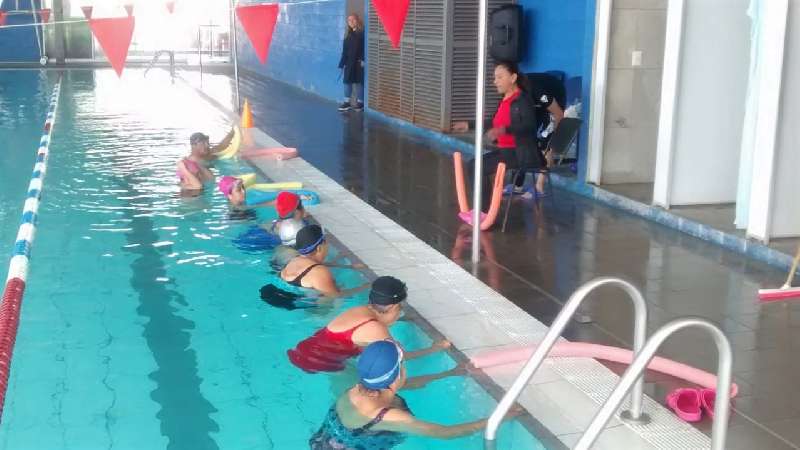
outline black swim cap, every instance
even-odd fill
[[[324,240],[324,233],[319,225],[312,224],[304,227],[297,233],[296,242],[296,248],[300,254],[308,254],[314,251]]]
[[[369,297],[370,304],[381,305],[391,305],[399,303],[407,298],[407,293],[406,286],[402,281],[390,276],[382,276],[373,281]]]

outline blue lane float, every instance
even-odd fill
[[[233,240],[233,244],[242,251],[249,252],[259,252],[272,249],[281,244],[280,237],[267,231],[259,226],[251,226],[245,231]]]
[[[248,189],[246,195],[246,205],[251,206],[262,203],[274,201],[280,191],[264,191]],[[310,206],[319,204],[320,200],[318,195],[316,192],[305,190],[287,190],[300,196],[304,206]]]

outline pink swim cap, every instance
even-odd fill
[[[218,183],[218,187],[219,191],[223,193],[224,195],[229,196],[234,188],[235,184],[238,180],[236,177],[230,176],[222,176]]]

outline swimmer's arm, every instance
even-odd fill
[[[182,185],[184,188],[191,189],[202,189],[203,185],[201,181],[193,174],[187,169],[182,159],[177,164],[177,169],[181,172],[183,180]]]
[[[234,129],[232,128],[222,141],[215,145],[211,147],[211,153],[216,153],[220,152],[225,149],[229,146],[234,136]]]
[[[413,390],[422,388],[426,386],[431,382],[446,378],[448,377],[461,375],[465,373],[466,369],[464,365],[458,365],[452,369],[439,373],[408,378],[401,390]]]
[[[438,352],[450,348],[451,344],[448,340],[441,340],[433,343],[429,348],[405,353],[405,359],[409,360],[426,356],[430,354]]]
[[[392,408],[385,415],[383,421],[377,424],[374,429],[378,430],[393,431],[424,436],[444,439],[448,439],[460,437],[472,434],[486,427],[488,419],[483,419],[456,425],[443,425],[422,421],[415,418],[410,412],[400,409]],[[509,410],[508,414],[504,417],[504,421],[511,420],[525,413],[525,410],[520,407],[515,405]]]
[[[205,179],[208,180],[213,180],[214,176],[212,172],[205,165],[199,162],[198,166],[200,175]]]
[[[313,275],[310,281],[312,282],[310,287],[321,293],[326,298],[333,298],[342,296],[343,292],[339,290],[331,273],[325,266],[318,266],[318,268],[314,268],[309,275]]]
[[[487,419],[483,419],[458,425],[441,425],[420,420],[416,418],[409,412],[393,408],[388,411],[381,422],[373,428],[377,430],[393,431],[397,432],[443,439],[448,439],[460,437],[472,434],[486,427]]]
[[[355,294],[367,289],[371,286],[371,283],[367,283],[353,288],[342,290],[338,290],[334,293],[328,294],[323,293],[322,299],[329,300],[334,298],[343,297],[347,297]]]

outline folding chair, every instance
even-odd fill
[[[575,118],[563,118],[559,125],[551,137],[547,148],[555,154],[559,159],[560,165],[572,144],[577,138],[581,126],[582,120]],[[549,189],[551,198],[554,196],[550,174],[551,170],[547,169],[540,169],[534,172],[534,175],[538,174],[546,177],[545,186],[545,192]],[[513,192],[509,194],[502,227],[502,232],[505,232],[513,196]],[[517,171],[511,171],[512,183],[517,175]],[[527,173],[529,169],[518,169]]]

